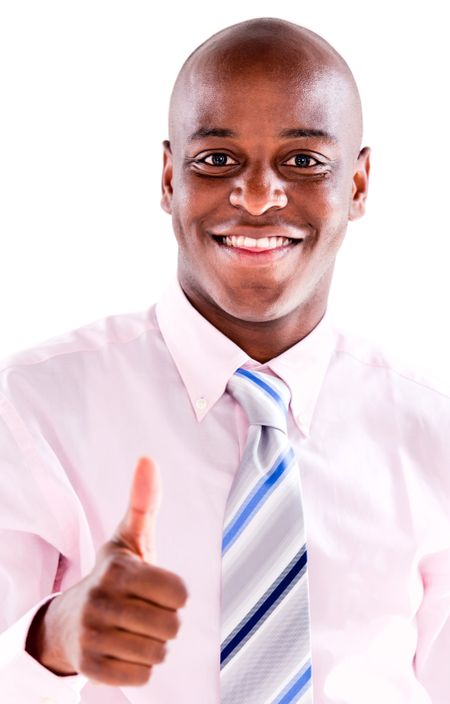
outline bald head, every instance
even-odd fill
[[[321,36],[287,21],[271,18],[258,18],[232,25],[211,36],[188,57],[177,76],[170,101],[169,124],[170,139],[163,142],[162,208],[171,215],[178,246],[178,278],[182,288],[197,310],[256,360],[267,361],[289,347],[315,326],[324,313],[336,255],[345,235],[348,222],[363,215],[370,164],[368,147],[361,148],[362,126],[360,98],[353,76],[344,60]],[[249,239],[259,240],[256,251]]]
[[[302,26],[277,18],[256,18],[227,27],[211,36],[190,54],[180,69],[172,91],[169,110],[169,139],[174,148],[178,135],[178,129],[186,110],[200,93],[212,96],[216,83],[240,79],[236,85],[239,91],[245,91],[245,81],[259,77],[268,80],[288,82],[294,87],[301,85],[305,91],[319,88],[324,98],[335,102],[340,111],[345,107],[345,125],[349,139],[357,150],[362,141],[362,113],[359,92],[351,70],[338,52],[320,36]]]

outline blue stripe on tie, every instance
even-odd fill
[[[257,375],[246,370],[242,368],[240,368],[234,373],[246,377],[265,391],[279,404],[285,414],[287,413],[287,410],[284,401],[275,389],[268,383],[263,380]]]
[[[224,554],[242,531],[253,515],[266,500],[285,470],[289,467],[294,457],[293,449],[289,446],[281,458],[277,458],[276,463],[266,478],[262,480],[240,509],[239,512],[224,532],[222,544],[222,554]]]
[[[290,584],[296,579],[307,562],[307,552],[306,549],[301,553],[283,579],[271,591],[269,588],[269,593],[265,599],[252,615],[251,615],[234,636],[221,651],[221,666],[229,658],[240,643],[252,631],[256,631],[259,623],[271,606],[283,598],[284,592],[288,593]]]
[[[310,663],[308,662],[300,672],[298,672],[283,691],[271,704],[288,704],[294,700],[294,698],[304,690],[310,681],[312,672]]]

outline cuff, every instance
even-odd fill
[[[81,700],[81,691],[88,680],[87,676],[81,675],[57,676],[38,662],[25,649],[25,643],[29,628],[34,617],[41,606],[62,592],[56,592],[41,600],[5,631],[0,634],[0,700],[13,704],[78,704]]]

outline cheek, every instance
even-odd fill
[[[228,193],[223,183],[219,183],[219,179],[217,179],[217,185],[211,181],[207,184],[202,182],[199,178],[180,178],[174,181],[173,189],[172,208],[183,222],[186,228],[199,226],[204,220],[208,220],[217,211],[223,209],[223,204],[227,202]]]
[[[301,213],[309,223],[319,230],[334,229],[338,224],[348,220],[348,202],[349,194],[346,181],[338,173],[323,181],[305,182],[300,184],[291,191],[291,201],[294,209]]]

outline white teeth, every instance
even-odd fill
[[[248,237],[238,236],[232,236],[234,235],[224,237],[224,241],[227,246],[253,248],[270,249],[287,245],[291,243],[292,239],[281,237],[267,237],[256,239]]]

